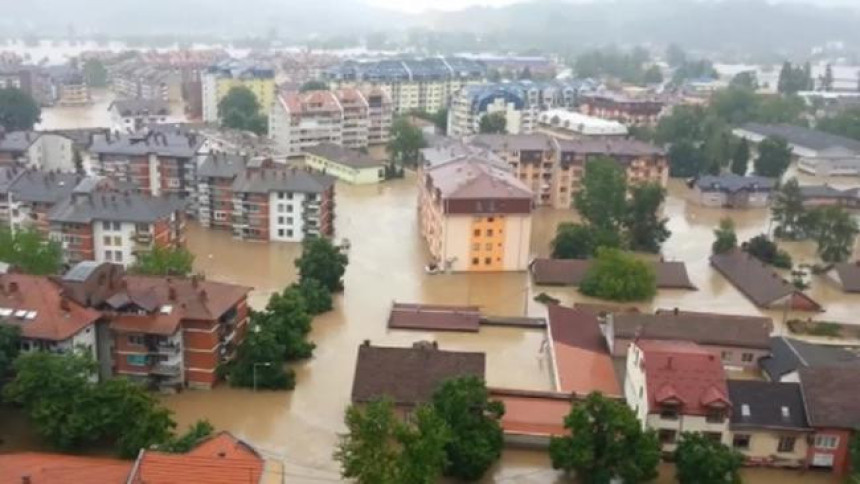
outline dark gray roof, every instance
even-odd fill
[[[540,134],[480,134],[471,138],[471,142],[476,145],[488,148],[495,151],[535,151],[554,150],[554,145],[552,138],[546,135]]]
[[[834,266],[834,269],[837,273],[844,292],[860,293],[860,261],[851,262],[839,263]]]
[[[770,334],[773,328],[772,319],[765,317],[732,315],[728,314],[665,310],[658,310],[655,314],[621,313],[611,315],[616,338],[633,339],[640,337],[646,339],[691,341],[699,344],[761,349],[768,349]]]
[[[714,176],[708,175],[700,177],[696,182],[697,187],[703,191],[716,191],[732,193],[743,190],[756,191],[771,191],[775,184],[774,178],[769,178],[751,175],[749,176],[741,176],[734,174],[724,174],[719,176]]]
[[[55,203],[69,196],[81,180],[82,176],[71,173],[50,173],[27,170],[16,178],[6,191],[13,193],[16,199],[26,202]]]
[[[75,223],[90,223],[94,221],[109,221],[139,223],[151,223],[168,217],[171,213],[184,209],[184,203],[177,198],[164,196],[156,197],[131,193],[102,193],[89,196],[79,196],[71,197],[59,203],[48,212],[48,219],[52,222]]]
[[[751,428],[806,430],[808,427],[800,384],[795,383],[787,383],[746,380],[728,380],[727,385],[730,399],[733,408],[730,425],[732,429]]]
[[[558,138],[557,142],[561,151],[588,154],[625,157],[650,156],[664,156],[666,153],[664,149],[658,146],[645,142],[630,138],[616,138],[608,139],[592,138],[587,138],[567,140]]]
[[[197,170],[198,177],[230,178],[234,178],[240,173],[244,171],[246,166],[246,160],[244,156],[234,154],[210,153]]]
[[[185,158],[193,157],[200,149],[204,141],[203,136],[179,130],[152,130],[152,131],[130,134],[118,134],[94,135],[90,149],[93,153],[100,154],[125,155],[138,156],[154,153],[160,156],[167,156]]]
[[[825,184],[826,185],[805,185],[799,187],[802,198],[806,199],[811,198],[841,198],[846,196],[846,192]]]
[[[293,168],[275,168],[271,169],[261,169],[247,171],[238,175],[232,185],[233,192],[250,193],[290,192],[311,193],[320,193],[331,187],[334,183],[334,178],[330,176]]]
[[[789,143],[801,147],[816,151],[821,151],[834,148],[841,148],[856,152],[860,152],[860,142],[852,139],[802,127],[784,124],[770,125],[772,124],[748,123],[741,126],[741,129],[766,137],[775,136],[785,139]]]
[[[820,368],[802,368],[799,373],[805,406],[809,424],[814,427],[831,427],[849,429],[860,429],[860,398],[857,398],[857,392],[860,387],[860,372],[856,368],[836,367],[822,367]]]
[[[108,109],[116,108],[122,116],[135,116],[155,114],[169,114],[170,111],[169,104],[165,101],[153,99],[134,98],[130,99],[122,99],[113,101]]]
[[[712,255],[710,259],[711,265],[727,279],[748,298],[759,307],[768,307],[778,301],[789,296],[804,298],[813,306],[820,308],[818,304],[781,277],[763,262],[738,249],[734,249],[725,253]]]
[[[377,160],[366,154],[353,150],[348,149],[334,143],[324,142],[311,147],[305,148],[305,152],[337,163],[355,168],[371,168],[384,166],[384,162]]]
[[[62,277],[62,281],[79,282],[85,282],[95,270],[100,267],[102,263],[90,260],[85,261],[81,261],[69,269]]]
[[[531,270],[535,283],[539,285],[567,285],[578,286],[584,278],[591,264],[591,259],[535,259],[531,265]],[[686,289],[695,290],[696,288],[690,280],[684,263],[679,261],[653,261],[651,263],[654,269],[656,281],[656,287],[662,289]]]
[[[24,174],[26,170],[20,167],[21,166],[0,164],[0,193],[5,193],[9,192],[12,186],[18,178]]]
[[[785,375],[805,367],[849,366],[856,367],[860,372],[860,349],[854,350],[839,346],[815,344],[795,339],[779,336],[770,339],[770,356],[765,357],[760,360],[760,366],[771,381],[778,381]]]
[[[14,131],[12,132],[4,133],[0,134],[0,152],[22,152],[27,150],[39,137],[39,133],[31,131]]]

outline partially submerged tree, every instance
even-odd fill
[[[739,471],[744,459],[743,455],[719,442],[711,439],[699,432],[683,432],[680,437],[675,454],[678,481],[682,484],[737,484],[741,482]]]
[[[261,114],[261,108],[259,102],[253,92],[245,86],[236,86],[231,88],[218,105],[219,118],[221,122],[222,126],[233,129],[249,131],[259,135],[265,134],[267,130],[268,119],[265,115]]]
[[[618,301],[634,301],[651,299],[656,293],[656,276],[652,266],[630,254],[617,249],[602,248],[597,251],[597,256],[590,265],[579,287],[580,292],[586,295],[599,298]]]
[[[792,151],[785,139],[777,137],[769,137],[759,143],[758,150],[758,155],[754,163],[754,169],[756,174],[760,176],[776,178],[781,178],[790,164]]]
[[[23,130],[32,130],[35,124],[40,121],[41,110],[33,98],[23,91],[17,88],[11,87],[0,88],[0,127],[4,128],[7,132]]]
[[[790,255],[786,252],[778,248],[776,244],[772,241],[764,234],[759,234],[743,244],[743,250],[761,261],[779,268],[788,269],[792,268],[792,260]]]
[[[421,129],[411,124],[406,117],[401,116],[395,119],[391,129],[390,140],[387,146],[387,150],[390,156],[392,163],[396,163],[405,166],[416,166],[419,160],[420,150],[427,146],[423,133]]]
[[[843,208],[835,206],[826,207],[819,207],[810,212],[809,226],[804,228],[813,236],[817,244],[817,253],[824,262],[832,263],[843,262],[852,254],[859,230],[857,220]]]
[[[16,267],[24,273],[39,275],[49,275],[58,273],[62,264],[62,248],[58,242],[46,238],[38,231],[34,229],[20,229],[14,232],[4,228],[0,228],[0,261],[8,263]]]
[[[331,292],[336,292],[343,289],[342,279],[348,263],[348,257],[327,238],[315,237],[308,237],[302,243],[302,255],[294,263],[299,270],[300,280],[304,282],[310,279],[316,279]]]
[[[734,227],[734,222],[729,218],[724,218],[720,220],[719,227],[714,231],[715,239],[712,245],[712,254],[723,254],[737,247],[737,238]]]
[[[193,268],[194,255],[189,250],[184,247],[177,247],[155,246],[151,250],[139,253],[135,262],[131,267],[130,271],[137,274],[159,276],[188,276],[191,272]]]
[[[658,253],[663,242],[669,237],[671,233],[666,226],[669,219],[660,218],[657,214],[665,199],[665,189],[655,183],[648,183],[632,186],[626,217],[624,223],[630,250]]]
[[[504,113],[497,112],[482,115],[479,124],[479,132],[483,134],[505,134],[507,131],[507,120]]]
[[[776,237],[792,240],[800,239],[805,237],[805,215],[806,211],[804,206],[802,194],[797,179],[791,178],[779,187],[776,191],[771,209],[773,221],[777,225],[774,232]]]

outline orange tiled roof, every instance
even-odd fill
[[[502,418],[501,423],[503,429],[506,433],[522,435],[549,436],[562,436],[568,433],[564,427],[564,418],[569,414],[572,405],[570,401],[554,398],[547,398],[512,395],[493,395],[492,398],[501,401],[505,407],[505,413]]]
[[[551,304],[548,308],[548,319],[558,381],[558,391],[582,395],[597,391],[612,396],[621,396],[621,391],[609,351],[595,315],[586,311]]]
[[[0,484],[22,484],[24,477],[29,477],[30,484],[125,484],[134,462],[115,459],[65,455],[61,454],[29,452],[23,453],[0,455]]]
[[[96,321],[100,316],[99,312],[82,306],[67,298],[64,298],[60,287],[47,277],[19,274],[0,274],[0,309],[12,310],[12,314],[5,317],[0,316],[0,320],[21,327],[22,337],[54,341],[64,341]],[[36,312],[33,318],[15,316],[24,312]]]

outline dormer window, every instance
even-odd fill
[[[679,409],[678,405],[670,404],[663,404],[660,409],[660,418],[666,420],[677,420],[679,417]]]
[[[707,423],[723,423],[725,419],[726,415],[725,409],[721,408],[711,408],[707,410],[706,419]]]

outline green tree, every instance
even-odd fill
[[[287,361],[294,361],[309,358],[312,354],[315,345],[305,339],[310,332],[312,318],[308,312],[304,298],[298,287],[290,286],[281,292],[272,295],[266,307],[266,311],[254,314],[254,323],[274,335],[278,343],[284,350],[283,358]]]
[[[47,239],[36,229],[25,229],[12,232],[6,228],[0,228],[0,261],[6,262],[16,267],[25,273],[39,275],[47,275],[59,273],[62,263],[62,249],[59,243],[53,240]]]
[[[860,484],[860,433],[855,432],[849,443],[849,452],[851,473],[849,477],[849,484]]]
[[[418,127],[414,126],[404,117],[398,117],[393,123],[390,136],[390,140],[387,146],[387,150],[391,157],[392,162],[408,166],[415,166],[418,162],[421,149],[427,145],[422,132]]]
[[[630,190],[631,195],[629,200],[625,222],[630,250],[658,253],[662,244],[671,234],[666,226],[668,219],[660,218],[657,214],[665,199],[665,189],[655,183],[634,185]]]
[[[447,425],[450,430],[450,438],[445,447],[448,463],[444,474],[463,480],[473,481],[480,479],[491,465],[500,458],[504,442],[503,433],[500,422],[505,410],[501,402],[490,400],[489,393],[483,380],[476,377],[463,377],[445,381],[434,394],[432,400],[432,408]]]
[[[649,481],[657,477],[657,467],[660,461],[660,449],[658,440],[653,430],[643,430],[633,411],[622,402],[610,399],[599,393],[592,393],[582,402],[574,404],[563,425],[570,431],[570,435],[552,438],[549,450],[553,468],[563,470],[567,473],[575,472],[578,480],[586,484],[608,484],[615,479],[631,484]]]
[[[733,153],[731,163],[731,172],[737,175],[743,176],[747,173],[750,154],[750,148],[747,140],[744,138],[738,142]]]
[[[626,200],[627,191],[626,178],[624,173],[613,159],[602,157],[587,162],[581,190],[577,192],[574,198],[574,205],[581,216],[591,226],[600,230],[612,233],[618,233],[625,217],[627,207]]]
[[[298,290],[304,300],[307,311],[312,315],[318,315],[330,311],[333,307],[333,303],[332,296],[328,289],[322,283],[315,279],[306,279],[300,283],[292,285]]]
[[[562,223],[557,226],[555,238],[551,241],[552,251],[552,258],[559,259],[585,259],[591,257],[596,250],[593,230],[585,225],[574,223]]]
[[[19,351],[20,335],[20,327],[15,325],[4,324],[0,320],[0,381],[2,381],[12,367],[14,361],[18,355]]]
[[[293,370],[285,368],[284,356],[287,351],[272,331],[264,329],[265,325],[259,323],[252,314],[250,329],[236,350],[236,355],[221,371],[225,372],[231,386],[239,387],[269,389],[275,390],[282,389],[293,389],[295,385],[295,374]]]
[[[130,269],[131,272],[143,275],[164,276],[168,275],[175,276],[188,276],[191,272],[193,268],[194,255],[187,249],[183,247],[165,247],[156,245],[150,250],[138,254],[137,259]]]
[[[107,70],[101,60],[94,58],[86,60],[83,64],[83,75],[86,83],[89,87],[102,88],[107,86],[108,76]]]
[[[812,212],[814,222],[807,229],[816,241],[817,245],[817,252],[822,261],[830,263],[843,262],[852,254],[858,232],[858,224],[851,214],[841,207],[833,206],[815,208]]]
[[[791,161],[791,149],[785,139],[777,137],[769,137],[759,143],[758,150],[758,155],[754,163],[754,170],[757,175],[762,176],[776,178],[780,178],[788,167]]]
[[[790,255],[785,251],[778,249],[777,245],[772,241],[765,234],[761,234],[752,238],[743,245],[743,250],[761,261],[779,268],[788,269],[792,268],[792,260]]]
[[[860,108],[852,108],[840,112],[832,117],[821,119],[816,126],[816,129],[833,134],[850,138],[860,141]]]
[[[774,232],[776,237],[792,240],[796,240],[805,237],[805,219],[806,211],[803,203],[803,199],[799,184],[796,178],[791,178],[783,184],[776,191],[771,209],[773,222],[777,225]]]
[[[820,86],[823,91],[832,91],[834,83],[834,76],[831,64],[827,64],[824,75],[820,78]]]
[[[328,90],[329,88],[327,83],[323,81],[319,80],[308,80],[301,85],[299,89],[300,92],[305,92],[319,90]]]
[[[659,84],[663,82],[664,78],[659,66],[653,65],[643,72],[643,83],[648,84]]]
[[[715,239],[712,245],[712,253],[716,255],[725,253],[737,247],[737,237],[735,232],[734,223],[731,218],[724,218],[720,220],[718,228],[714,231]]]
[[[98,420],[96,424],[101,426],[103,434],[114,439],[120,456],[127,458],[135,457],[140,450],[168,441],[173,437],[172,430],[176,424],[172,419],[170,411],[162,406],[153,394],[147,391],[140,385],[123,378],[108,379],[97,385],[92,385],[92,399],[89,418]],[[134,416],[133,420],[128,418]]]
[[[259,102],[253,92],[245,86],[236,86],[231,88],[218,105],[219,118],[222,126],[229,128],[240,130],[250,131],[259,135],[265,134],[267,130],[267,117],[261,113],[261,108]]]
[[[504,134],[508,131],[506,125],[507,121],[504,113],[497,112],[485,114],[485,115],[481,117],[479,125],[479,132],[483,134]]]
[[[651,299],[656,293],[656,278],[653,267],[630,254],[617,249],[599,248],[597,252],[597,256],[590,265],[579,288],[580,292],[586,295],[599,298],[618,301],[634,301]]]
[[[202,441],[208,437],[214,432],[214,428],[208,420],[203,419],[197,421],[186,430],[184,434],[172,437],[165,442],[156,447],[160,451],[174,453],[185,453],[189,451]]]
[[[707,164],[704,154],[692,141],[686,140],[682,140],[671,145],[667,155],[670,167],[670,175],[673,177],[683,177],[685,178],[697,176],[703,172]]]
[[[40,121],[41,110],[33,98],[21,90],[13,87],[0,88],[0,127],[2,127],[8,132],[22,130],[32,130],[34,125]]]
[[[729,87],[734,88],[745,89],[754,91],[759,88],[758,80],[755,71],[744,71],[735,75],[730,82]]]
[[[304,282],[310,279],[315,279],[321,283],[332,293],[343,289],[342,279],[348,263],[348,257],[327,238],[311,237],[305,239],[302,243],[302,255],[294,262],[299,271],[300,281]]]
[[[681,484],[737,484],[741,482],[739,471],[744,459],[742,454],[698,432],[685,432],[681,434],[675,455],[677,473],[676,477]]]

